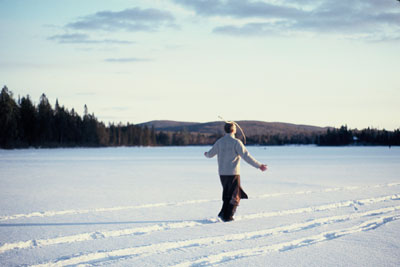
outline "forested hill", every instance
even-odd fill
[[[112,146],[173,146],[196,145],[210,145],[223,135],[223,128],[224,122],[220,121],[204,123],[168,121],[152,121],[141,124],[118,124],[110,123],[106,125],[97,119],[94,114],[90,114],[85,104],[83,117],[76,113],[74,108],[69,109],[58,103],[58,99],[53,107],[44,93],[36,106],[29,96],[18,97],[17,101],[5,85],[0,94],[0,148],[53,147],[89,147]],[[400,145],[400,129],[390,131],[373,129],[353,130],[343,126],[338,129],[273,122],[251,121],[238,121],[247,136],[247,144],[270,145],[301,144],[332,145],[347,145],[351,144],[366,145]],[[240,137],[240,131],[236,136]]]
[[[322,127],[276,122],[269,122],[246,120],[244,121],[236,121],[242,128],[246,135],[252,136],[257,135],[283,135],[290,136],[296,134],[318,134],[325,133],[329,127]],[[177,132],[181,132],[185,131],[193,133],[212,134],[216,134],[220,135],[223,134],[224,121],[218,121],[202,123],[190,122],[184,122],[164,120],[156,120],[140,124],[140,126],[154,127],[158,131]]]

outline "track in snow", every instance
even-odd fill
[[[175,267],[202,266],[213,265],[246,257],[264,255],[273,252],[283,252],[331,240],[344,236],[364,231],[367,231],[375,229],[389,222],[400,219],[400,212],[392,215],[383,216],[365,221],[357,225],[332,231],[327,231],[316,235],[308,236],[298,239],[266,246],[259,246],[247,249],[241,249],[215,254],[192,260],[182,262],[173,266]]]
[[[91,213],[106,212],[113,212],[126,210],[143,209],[163,207],[178,206],[189,205],[220,201],[220,199],[203,199],[199,200],[194,200],[178,202],[166,202],[147,204],[131,206],[124,206],[104,208],[86,209],[73,209],[69,210],[53,211],[40,211],[29,213],[23,214],[19,214],[0,216],[0,221],[7,221],[26,218],[39,217],[48,217],[64,215],[75,215]],[[376,188],[389,187],[400,186],[400,183],[389,183],[387,184],[380,184],[369,186],[358,186],[340,187],[328,188],[316,191],[306,191],[286,192],[267,194],[265,194],[253,197],[250,199],[265,199],[273,197],[278,197],[290,195],[305,195],[317,193],[326,193],[342,191],[351,191],[363,189]]]
[[[137,227],[118,230],[100,231],[83,233],[79,234],[46,239],[31,240],[4,244],[5,245],[0,246],[0,253],[15,249],[22,249],[40,247],[66,243],[70,243],[94,240],[105,238],[118,237],[132,235],[138,235],[173,229],[204,226],[218,221],[215,219],[207,219],[205,220],[176,222],[172,223],[165,223],[155,224],[143,227]],[[264,218],[297,214],[332,210],[347,207],[354,207],[357,205],[369,205],[381,202],[400,200],[400,194],[395,194],[380,197],[356,200],[344,201],[321,205],[280,211],[258,213],[239,216],[235,218],[236,221],[247,220],[259,218]],[[350,214],[349,216],[354,216],[354,214]]]
[[[211,248],[214,253],[210,255],[205,254],[193,258],[189,257],[169,264],[180,266],[216,265],[242,258],[263,255],[273,252],[282,252],[319,243],[329,241],[344,236],[375,229],[380,226],[400,218],[400,205],[398,205],[400,198],[400,193],[367,198],[333,202],[325,204],[285,210],[265,212],[236,216],[235,221],[241,221],[299,214],[309,214],[311,218],[314,213],[325,211],[333,211],[350,207],[353,212],[335,216],[327,216],[296,223],[289,223],[271,228],[264,228],[232,234],[218,235],[183,240],[160,242],[152,244],[125,248],[115,248],[108,251],[100,250],[70,255],[55,256],[53,259],[34,266],[50,266],[89,265],[107,264],[129,259],[138,259],[158,254],[171,253],[187,248]],[[1,244],[0,249],[0,256],[10,252],[18,255],[19,251],[30,250],[63,244],[77,244],[81,242],[92,242],[102,239],[125,237],[171,231],[179,231],[184,228],[197,229],[207,232],[206,227],[218,226],[216,219],[207,219],[176,222],[150,224],[142,227],[135,227],[116,230],[100,230],[72,235],[67,235],[50,238],[35,239]],[[112,212],[130,209],[162,208],[186,205],[196,205],[219,200],[194,200],[190,201],[148,204],[136,206],[132,206],[78,210],[34,212],[27,214],[19,214],[0,217],[0,221],[8,221],[23,218],[40,217],[44,218],[62,215],[76,215],[89,213]],[[399,186],[400,182],[359,187],[345,187],[331,188],[315,191],[301,191],[288,193],[266,194],[255,197],[252,199],[261,199],[291,195],[305,195],[317,193],[328,193],[342,191],[352,191],[377,188]],[[284,235],[289,237],[289,241],[266,245],[236,249],[226,252],[212,249],[216,246],[249,240],[261,240],[268,237]],[[358,210],[358,206],[368,207],[379,203],[381,207],[361,212]],[[289,235],[297,232],[304,233],[302,238]],[[320,233],[310,234],[306,231],[314,229]],[[328,226],[335,229],[327,230],[321,226]],[[346,222],[351,223],[344,228],[341,224]],[[8,225],[2,222],[3,227]],[[14,226],[11,222],[8,226]]]
[[[309,236],[299,239],[267,246],[261,246],[249,249],[241,249],[212,255],[178,264],[177,266],[193,266],[213,264],[219,263],[223,261],[232,260],[239,258],[265,254],[274,251],[285,251],[333,239],[354,233],[374,229],[388,222],[400,219],[400,206],[396,206],[389,208],[384,208],[361,213],[356,213],[347,215],[333,216],[316,219],[301,223],[297,223],[273,228],[241,233],[179,241],[157,243],[155,244],[114,250],[106,252],[96,252],[77,256],[63,257],[54,261],[34,266],[63,266],[96,263],[103,261],[107,261],[132,257],[146,257],[156,253],[164,253],[173,250],[195,246],[197,247],[218,245],[230,242],[262,238],[267,236],[291,233],[317,227],[356,219],[366,217],[375,217],[365,221],[358,225],[337,230],[324,232],[320,234]]]

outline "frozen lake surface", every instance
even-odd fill
[[[216,159],[206,159],[202,154],[211,147],[113,148],[0,150],[0,266],[7,266],[210,266],[400,266],[400,147],[336,147],[286,146],[282,147],[247,147],[252,155],[261,162],[268,164],[269,170],[263,173],[243,162],[241,172],[242,186],[249,196],[249,200],[242,200],[233,223],[220,223],[216,218],[222,204],[222,191],[218,176]]]

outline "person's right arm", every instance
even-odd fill
[[[243,144],[239,141],[236,145],[235,149],[238,154],[249,164],[256,168],[261,169],[259,170],[263,171],[267,170],[267,165],[263,164],[259,162],[253,157],[250,154]]]
[[[211,158],[218,154],[218,140],[209,151],[204,153],[204,154],[207,158]]]

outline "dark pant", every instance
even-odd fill
[[[221,175],[220,178],[223,189],[222,199],[223,201],[223,205],[221,210],[218,216],[222,218],[224,221],[228,221],[233,220],[233,216],[240,201],[240,199],[247,199],[248,197],[246,193],[243,190],[240,185],[240,175]]]

